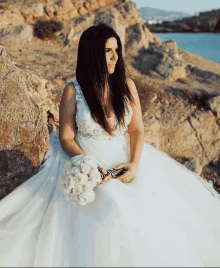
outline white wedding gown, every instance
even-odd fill
[[[208,183],[161,151],[145,142],[136,178],[131,182],[126,184],[114,179],[96,187],[96,197],[94,202],[81,207],[66,201],[59,187],[58,178],[66,161],[70,158],[62,149],[57,135],[54,131],[50,136],[50,149],[39,172],[14,190],[0,202],[0,267],[131,267],[172,267],[177,266],[186,267],[220,267],[220,196]],[[76,121],[77,125],[76,140],[85,152],[95,157],[98,163],[106,169],[112,168],[119,164],[129,161],[129,136],[125,129],[116,128],[114,132],[116,137],[110,139],[101,127],[93,121],[77,80],[74,80],[77,92],[77,108]],[[132,115],[131,106],[125,118],[128,125]]]

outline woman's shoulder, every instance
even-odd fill
[[[137,89],[135,84],[133,80],[132,79],[127,77],[126,80],[126,82],[131,93],[133,95],[137,94]]]
[[[73,81],[71,81],[65,84],[64,89],[65,90],[71,90],[75,92],[76,91],[76,87],[75,80]]]
[[[76,97],[77,93],[76,86],[73,81],[69,81],[71,82],[66,83],[63,90],[62,99],[65,101],[71,99],[75,102],[76,101]]]
[[[134,81],[130,78],[127,77],[126,80],[126,82],[129,88],[133,88],[135,85]]]

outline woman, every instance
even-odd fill
[[[123,267],[152,266],[156,267],[185,266],[220,266],[220,217],[218,211],[220,210],[219,195],[204,180],[149,144],[144,143],[143,125],[139,100],[134,81],[125,77],[120,39],[114,30],[104,24],[88,28],[80,37],[76,75],[76,79],[65,86],[60,106],[60,125],[59,140],[53,132],[50,136],[50,149],[39,173],[21,185],[0,202],[0,266],[45,267],[49,266],[64,267]],[[106,176],[96,188],[96,197],[93,203],[81,207],[66,201],[58,186],[58,178],[66,161],[71,157],[80,154],[93,155],[105,175],[107,169],[125,167],[129,170],[114,180],[110,175]]]

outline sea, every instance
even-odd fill
[[[220,64],[220,34],[206,33],[154,33],[158,35],[159,35],[162,41],[167,41],[171,39],[175,40],[177,43],[178,47],[184,50],[194,54],[197,54],[209,60],[216,62]]]

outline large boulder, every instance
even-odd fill
[[[139,46],[132,47],[129,42],[126,45],[127,49],[134,55],[132,65],[143,74],[148,75],[149,77],[161,79],[167,79],[171,81],[175,81],[178,79],[186,77],[186,70],[185,63],[177,52],[177,45],[173,42],[168,43],[166,42],[159,45],[150,43],[148,48],[146,42],[142,42],[141,37],[138,40],[137,36],[131,43],[138,42]],[[139,36],[142,36],[140,27]],[[134,48],[131,51],[130,47]],[[136,36],[138,35],[136,32]]]
[[[147,49],[149,46],[149,42],[145,37],[145,33],[144,31],[141,23],[138,23],[131,26],[126,29],[126,41],[125,50],[127,55],[133,56],[137,54],[139,49]]]
[[[0,157],[1,161],[0,170],[0,190],[1,188],[0,198],[4,197],[8,193],[21,183],[29,178],[36,172],[49,148],[49,137],[47,125],[47,113],[38,106],[36,104],[31,97],[23,72],[12,64],[9,57],[4,48],[5,47],[0,46],[0,126]]]
[[[120,12],[123,18],[123,24],[126,28],[135,24],[139,24],[137,23],[144,24],[145,22],[145,20],[140,16],[139,11],[137,5],[137,4],[132,1],[126,0],[128,1],[124,1],[118,4],[115,4],[115,6]]]

